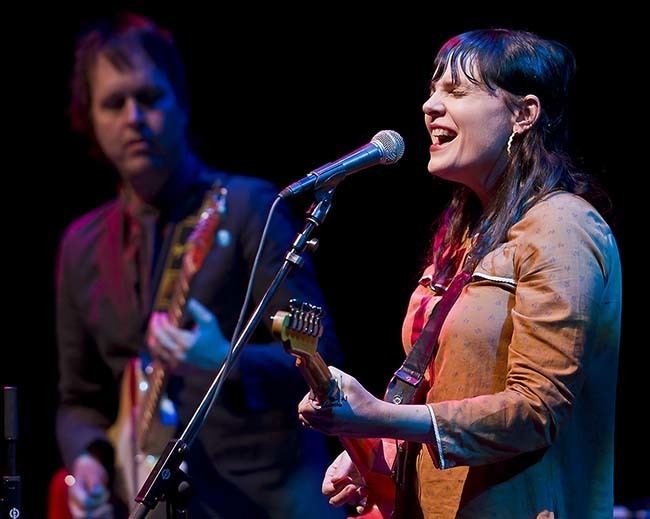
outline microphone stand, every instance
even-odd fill
[[[189,484],[184,473],[180,468],[185,453],[197,435],[215,400],[224,382],[248,340],[261,319],[262,313],[283,281],[295,265],[301,265],[304,261],[302,255],[307,248],[315,250],[317,242],[310,239],[311,234],[322,224],[331,207],[334,187],[329,187],[325,190],[315,193],[316,200],[308,210],[303,230],[297,234],[285,257],[284,261],[246,325],[234,344],[194,414],[178,439],[171,439],[134,500],[138,503],[130,514],[128,519],[142,519],[164,498],[167,502],[168,517],[176,518],[186,518],[189,499]]]

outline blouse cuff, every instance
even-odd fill
[[[429,411],[433,427],[435,439],[436,451],[438,455],[438,460],[440,469],[447,469],[447,464],[445,460],[442,448],[442,444],[441,440],[438,426],[435,414],[432,406],[427,404],[426,406]]]

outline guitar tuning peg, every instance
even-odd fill
[[[304,313],[302,309],[296,313],[296,328],[297,330],[302,331],[304,326],[303,322],[304,318]]]
[[[292,314],[291,319],[290,326],[289,324],[290,329],[295,331],[299,329],[299,316],[296,314]]]

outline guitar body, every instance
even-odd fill
[[[148,386],[147,378],[143,370],[139,359],[131,359],[124,372],[121,385],[120,404],[117,419],[107,433],[115,451],[115,491],[118,497],[126,503],[133,503],[135,497],[170,439],[175,435],[176,425],[165,425],[159,420],[153,420],[146,444],[140,446],[138,441],[139,435],[138,429],[140,408]]]
[[[395,485],[391,475],[392,464],[396,455],[396,446],[394,441],[379,439],[362,439],[341,437],[340,441],[367,484],[368,492],[368,499],[372,506],[367,512],[358,516],[367,519],[390,519],[393,515],[395,503]]]
[[[138,423],[139,409],[146,391],[147,377],[142,369],[140,360],[134,358],[129,361],[123,373],[120,394],[120,402],[117,419],[107,432],[108,437],[112,444],[115,452],[115,474],[114,491],[117,497],[125,504],[133,503],[136,496],[169,440],[173,437],[176,429],[174,425],[166,426],[159,420],[154,421],[144,450],[138,447]],[[72,519],[68,506],[68,487],[64,481],[69,472],[61,468],[51,479],[48,500],[48,519]]]
[[[377,506],[373,506],[370,510],[362,514],[354,516],[348,517],[348,519],[360,518],[363,519],[385,519],[386,517],[381,512]]]

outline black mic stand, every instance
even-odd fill
[[[21,502],[20,498],[21,490],[21,479],[17,472],[16,455],[16,446],[18,438],[18,420],[17,387],[6,386],[3,388],[4,398],[4,438],[7,443],[7,463],[6,472],[2,478],[2,490],[0,494],[1,510],[1,519],[15,519],[21,516]]]
[[[302,255],[307,248],[315,249],[317,242],[310,239],[311,234],[322,224],[331,207],[334,187],[330,187],[326,190],[314,193],[316,200],[307,212],[305,227],[296,236],[286,255],[285,260],[238,338],[231,347],[231,351],[222,365],[194,414],[178,439],[171,439],[134,500],[138,503],[130,515],[128,519],[142,519],[164,498],[167,502],[167,515],[174,519],[187,518],[187,507],[189,500],[189,484],[184,473],[180,468],[185,453],[197,435],[215,400],[226,378],[251,335],[262,317],[262,313],[283,281],[295,265],[301,265],[304,261]]]

